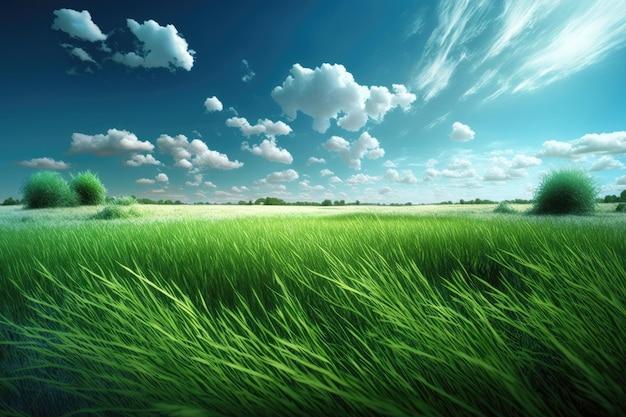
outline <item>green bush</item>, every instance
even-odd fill
[[[517,211],[509,205],[509,203],[505,201],[499,203],[497,207],[493,210],[495,212],[493,213],[510,214],[517,213]]]
[[[52,171],[41,171],[31,175],[22,187],[23,199],[23,203],[25,207],[30,209],[73,206],[77,204],[77,198],[68,184],[58,172]]]
[[[559,214],[572,214],[581,215],[593,213],[595,209],[596,197],[599,191],[598,187],[592,179],[582,170],[575,168],[565,168],[560,170],[550,172],[544,176],[540,185],[535,193],[533,206],[531,210],[532,214],[546,214],[550,215]]]
[[[94,215],[92,219],[104,220],[123,219],[135,217],[139,217],[140,215],[139,211],[134,208],[131,208],[127,210],[118,205],[108,205],[102,210]]]
[[[616,207],[615,211],[618,212],[622,212],[626,213],[626,203],[619,203]]]
[[[137,203],[137,201],[136,197],[132,196],[119,196],[110,199],[109,204],[121,206],[129,206],[133,205]]]
[[[73,176],[70,182],[70,187],[76,195],[78,201],[80,205],[96,205],[103,204],[106,196],[106,190],[97,175],[96,175],[89,171],[86,171]]]

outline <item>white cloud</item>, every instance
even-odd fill
[[[444,0],[439,3],[438,12],[438,25],[433,31],[426,44],[425,49],[417,69],[418,73],[415,82],[417,86],[424,94],[424,99],[427,103],[447,87],[457,67],[467,56],[466,50],[463,46],[482,33],[485,27],[483,18],[490,4],[484,0],[470,1]]]
[[[387,185],[383,185],[379,190],[379,194],[384,195],[388,194],[394,191],[392,188]]]
[[[163,183],[167,183],[169,180],[168,176],[164,173],[159,173],[155,178],[156,181],[159,182]]]
[[[188,45],[185,39],[180,36],[177,30],[173,25],[161,26],[153,20],[148,20],[141,24],[132,19],[127,19],[127,23],[128,27],[141,44],[138,50],[124,54],[118,52],[113,55],[112,59],[117,62],[132,67],[136,67],[141,66],[147,68],[168,68],[173,69],[182,68],[188,71],[192,68],[194,61],[194,57],[195,51],[188,49]]]
[[[97,25],[92,21],[90,13],[86,10],[79,12],[75,10],[62,8],[54,11],[53,12],[56,17],[53,22],[52,29],[59,30],[65,32],[74,38],[93,42],[106,40],[107,36],[103,34]]]
[[[274,172],[268,175],[264,180],[267,182],[288,182],[293,181],[299,178],[298,173],[292,169],[287,169],[289,170]]]
[[[607,154],[617,155],[626,154],[626,131],[617,131],[610,133],[604,133],[598,134],[594,133],[585,135],[579,139],[568,142],[564,142],[553,140],[549,140],[543,143],[542,150],[537,153],[537,156],[544,157],[548,157],[565,158],[570,159],[588,155]]]
[[[393,162],[394,161],[389,160],[387,160],[383,165],[384,167],[389,168],[394,168],[398,166]]]
[[[344,182],[337,176],[331,176],[333,177],[329,178],[329,183],[331,184],[340,183]]]
[[[238,187],[236,186],[232,186],[230,190],[231,193],[235,194],[239,194],[245,192],[250,190],[245,186]]]
[[[45,169],[60,170],[64,170],[69,168],[71,165],[62,161],[57,161],[51,158],[47,157],[41,158],[35,158],[28,160],[20,161],[19,165],[31,168]]]
[[[589,170],[590,171],[601,171],[617,169],[622,169],[626,167],[625,164],[611,156],[604,155],[593,163]]]
[[[75,46],[65,43],[60,45],[68,50],[70,55],[84,62],[87,62],[96,63],[94,59],[82,48],[78,47],[73,47]]]
[[[253,145],[251,148],[247,142],[242,142],[242,149],[249,151],[255,155],[260,156],[270,161],[275,162],[290,164],[293,162],[293,157],[286,149],[277,147],[275,137],[270,139],[264,139],[260,145]]]
[[[619,177],[616,180],[616,184],[619,185],[626,185],[626,175]]]
[[[219,99],[215,96],[214,96],[207,98],[204,103],[205,109],[206,107],[207,112],[213,112],[218,111],[218,112],[223,110],[223,105]]]
[[[194,177],[194,181],[187,181],[186,180],[185,185],[190,186],[200,186],[202,182],[203,176],[202,174],[196,174]]]
[[[274,122],[268,119],[259,120],[255,125],[251,125],[245,117],[232,117],[226,120],[226,126],[239,128],[243,136],[247,137],[254,135],[264,134],[267,138],[272,138],[277,136],[286,135],[292,132],[292,128],[282,121]]]
[[[386,171],[385,178],[390,180],[396,183],[409,184],[417,184],[418,180],[415,176],[412,170],[403,170],[401,175],[396,169],[390,168]]]
[[[161,152],[167,154],[172,155],[175,161],[175,166],[190,169],[194,167],[206,167],[224,170],[236,169],[242,167],[243,163],[236,161],[230,161],[227,155],[209,149],[207,145],[199,139],[195,139],[189,142],[186,136],[180,135],[173,137],[163,134],[157,140],[157,144]]]
[[[124,165],[130,166],[153,165],[162,165],[162,163],[154,158],[154,156],[150,154],[145,155],[139,154],[133,154],[131,159],[125,162]]]
[[[392,84],[393,94],[385,87],[370,87],[359,85],[343,65],[325,63],[314,69],[305,68],[299,64],[294,64],[289,75],[280,86],[275,87],[271,94],[274,99],[281,107],[285,115],[292,120],[296,118],[298,110],[314,118],[313,128],[323,134],[330,126],[330,119],[336,119],[338,126],[350,131],[356,131],[365,126],[369,117],[380,122],[388,111],[396,107],[401,107],[406,111],[417,97],[408,91],[405,86],[398,84]]]
[[[427,102],[437,96],[447,87],[457,81],[474,80],[473,84],[466,89],[461,99],[486,89],[486,100],[491,100],[505,93],[528,92],[544,87],[600,62],[613,52],[623,48],[626,43],[626,5],[623,0],[600,0],[589,2],[573,2],[565,0],[540,0],[491,2],[486,0],[469,1],[441,0],[438,9],[438,23],[428,40],[415,70],[414,83]],[[454,77],[460,71],[464,72],[463,77]],[[497,7],[501,14],[493,13]]]
[[[334,172],[328,169],[323,169],[321,170],[320,171],[320,176],[324,177],[329,176],[335,175],[334,174]]]
[[[471,161],[467,159],[461,158],[453,158],[447,168],[441,171],[438,171],[432,168],[427,170],[427,175],[430,177],[440,176],[450,178],[472,178],[476,176],[476,172]]]
[[[322,191],[326,188],[324,186],[320,185],[311,186],[309,180],[304,180],[299,183],[300,187],[304,189],[304,190],[315,191]]]
[[[140,185],[151,185],[155,183],[155,181],[154,179],[142,178],[137,180],[134,182]]]
[[[323,158],[309,157],[309,159],[307,161],[307,165],[320,164],[325,164],[326,162],[327,161]]]
[[[227,155],[209,149],[206,144],[198,139],[194,139],[190,144],[188,149],[196,155],[191,161],[194,167],[207,167],[215,169],[227,170],[236,169],[242,167],[244,164],[238,161],[230,161]]]
[[[543,162],[540,159],[533,156],[527,156],[522,154],[518,154],[513,157],[510,166],[513,169],[519,169],[538,166]]]
[[[452,130],[450,136],[452,140],[459,141],[468,141],[474,139],[475,133],[468,125],[463,124],[459,122],[454,122],[452,126]]]
[[[511,160],[501,156],[497,156],[490,159],[491,165],[486,168],[483,179],[487,181],[504,181],[510,179],[517,178],[528,177],[527,168],[539,166],[542,162],[539,158],[519,154],[514,156]]]
[[[217,187],[214,183],[210,181],[206,181],[205,183],[204,181],[204,185],[209,188],[217,188]]]
[[[129,152],[151,152],[155,146],[148,141],[139,141],[136,135],[125,130],[109,129],[106,134],[88,135],[81,133],[73,133],[71,146],[69,152],[72,153],[89,153],[100,156],[106,156]]]
[[[346,180],[345,182],[350,185],[367,184],[371,184],[379,180],[380,178],[376,176],[364,175],[366,174],[358,173],[360,174],[353,175]]]
[[[520,91],[531,91],[573,74],[601,60],[611,51],[622,47],[626,41],[626,5],[623,1],[605,0],[590,2],[584,2],[582,7],[574,7],[572,13],[564,19],[560,15],[561,23],[548,30],[545,38],[537,38],[537,47],[533,54],[526,56],[523,65],[519,68],[517,78],[522,80],[514,87],[513,92]]]
[[[322,146],[326,149],[332,152],[336,152],[346,163],[351,168],[361,170],[361,159],[365,157],[372,159],[376,159],[384,156],[384,149],[380,148],[378,140],[370,135],[368,132],[363,132],[357,140],[351,143],[339,136],[333,136],[326,142]]]
[[[242,77],[242,81],[247,83],[251,81],[255,76],[256,74],[250,67],[249,63],[246,59],[242,59],[241,63],[244,68],[245,73]]]

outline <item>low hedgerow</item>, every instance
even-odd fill
[[[137,209],[133,208],[125,209],[118,205],[108,205],[102,210],[95,214],[95,215],[91,218],[101,220],[124,219],[136,217],[140,217],[140,213]]]
[[[572,214],[581,215],[593,213],[595,209],[596,199],[599,189],[595,182],[582,170],[575,168],[565,168],[560,170],[550,172],[544,176],[541,183],[535,193],[533,206],[531,210],[531,214],[545,214],[549,215]]]
[[[626,213],[626,203],[620,203],[616,206],[615,211],[618,212]]]
[[[75,176],[73,176],[70,182],[70,187],[76,195],[76,197],[80,205],[99,205],[104,203],[106,195],[106,190],[97,175],[88,170],[80,173]]]
[[[23,200],[24,207],[31,209],[75,206],[78,202],[76,195],[72,190],[68,184],[58,172],[54,171],[41,171],[31,175],[22,186]]]

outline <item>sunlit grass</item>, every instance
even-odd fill
[[[88,219],[89,211],[70,227],[57,227],[45,219],[13,228],[0,226],[0,278],[3,290],[0,374],[0,405],[28,415],[58,415],[81,409],[96,414],[198,416],[231,415],[376,415],[394,416],[499,415],[544,416],[620,415],[625,408],[626,322],[626,252],[624,215],[568,220],[515,215],[382,215],[355,213],[327,216],[248,216],[212,221],[201,219],[151,221],[148,210],[141,218],[101,222]]]

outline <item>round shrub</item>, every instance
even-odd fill
[[[517,211],[509,205],[509,203],[505,201],[499,203],[497,207],[493,210],[495,212],[493,213],[508,214],[512,214],[517,213]]]
[[[80,205],[98,205],[104,203],[106,195],[106,190],[97,176],[89,171],[86,171],[73,176],[70,182],[70,186],[75,194]]]
[[[104,209],[97,213],[93,217],[94,219],[103,220],[123,219],[135,217],[139,217],[141,215],[139,211],[134,208],[125,209],[118,205],[107,205]]]
[[[530,212],[536,214],[573,214],[580,215],[593,213],[595,209],[596,199],[599,189],[593,180],[582,170],[575,168],[565,168],[560,170],[550,172],[544,176],[540,185],[535,193],[533,206]]]
[[[109,203],[113,205],[125,206],[129,206],[133,205],[137,203],[137,199],[133,196],[118,196],[120,197],[115,197],[111,199]]]
[[[626,203],[618,203],[615,209],[616,212],[621,212],[626,213]]]
[[[76,197],[67,183],[58,172],[52,171],[41,171],[31,175],[22,186],[23,200],[24,207],[31,209],[58,207],[66,207],[76,205]]]

